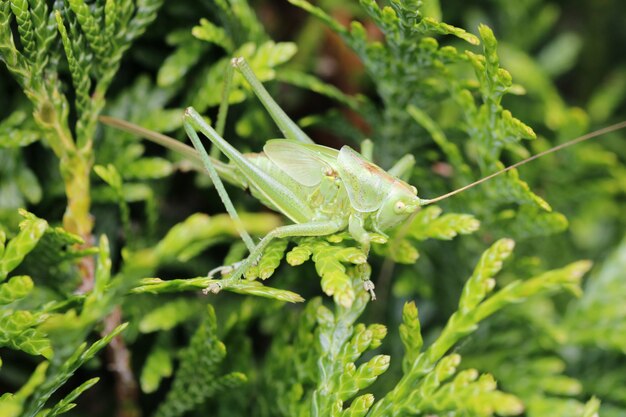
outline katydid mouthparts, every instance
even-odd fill
[[[523,160],[456,190],[431,199],[423,199],[417,196],[417,189],[399,178],[406,166],[385,171],[348,146],[344,146],[339,150],[316,144],[291,120],[271,97],[243,58],[234,58],[231,65],[244,77],[286,138],[269,140],[265,145],[262,153],[242,154],[223,138],[223,125],[227,108],[228,91],[225,92],[218,116],[218,132],[211,126],[190,106],[183,116],[185,130],[195,149],[167,136],[146,129],[126,121],[107,116],[99,116],[102,123],[145,138],[182,154],[198,166],[202,165],[208,172],[250,253],[245,260],[230,267],[221,267],[214,271],[231,272],[229,276],[210,285],[205,291],[216,293],[241,277],[245,271],[257,261],[272,239],[309,236],[325,236],[346,230],[360,244],[366,260],[371,242],[385,242],[387,237],[385,232],[404,222],[422,206],[438,202],[543,156],[576,144],[626,127],[626,120],[576,138]],[[246,189],[265,205],[289,218],[294,224],[278,227],[266,235],[259,243],[255,244],[244,229],[220,179]],[[210,156],[202,144],[197,131],[205,135],[216,149],[228,158],[228,164]],[[364,287],[373,294],[373,284],[367,279]],[[228,86],[232,77],[232,66],[226,77]],[[213,157],[220,154],[212,151]]]

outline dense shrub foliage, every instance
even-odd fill
[[[377,235],[367,256],[349,233],[274,240],[244,278],[217,294],[203,295],[209,270],[241,260],[248,252],[203,168],[194,159],[98,122],[101,115],[113,116],[186,142],[182,110],[191,105],[241,152],[261,152],[265,141],[282,135],[241,74],[228,75],[232,57],[244,57],[278,103],[317,142],[337,149],[346,144],[417,187],[420,197],[433,198],[588,131],[619,121],[626,115],[625,5],[619,1],[496,0],[472,2],[454,0],[266,1],[227,0],[0,0],[0,261],[0,417],[105,416],[451,416],[606,417],[626,415],[626,235],[626,132],[617,132],[546,157],[422,210],[384,237]],[[225,175],[226,186],[244,227],[255,241],[290,221],[243,190],[241,177]],[[363,283],[374,282],[376,301]]]

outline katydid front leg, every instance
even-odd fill
[[[372,242],[377,243],[386,243],[388,236],[380,230],[376,230],[375,234],[368,232],[365,228],[364,214],[357,212],[350,215],[348,223],[348,230],[350,234],[355,240],[361,244],[361,247],[365,255],[368,257]]]
[[[304,236],[313,237],[330,235],[341,230],[346,226],[344,221],[337,220],[331,221],[322,221],[288,225],[279,227],[268,233],[251,252],[247,258],[237,266],[232,275],[218,283],[214,283],[204,290],[205,294],[209,292],[218,293],[222,288],[227,288],[230,283],[235,282],[240,279],[244,272],[258,260],[270,242],[276,238],[285,238],[299,236]]]
[[[365,256],[368,256],[371,244],[371,235],[366,230],[364,226],[364,219],[360,213],[357,212],[350,215],[349,220],[348,226],[348,230],[350,234],[356,241],[360,243]]]
[[[348,225],[348,230],[350,234],[355,240],[361,244],[361,247],[366,257],[368,256],[372,241],[380,243],[384,243],[380,238],[376,239],[365,229],[362,214],[357,212],[350,215]],[[361,271],[361,277],[363,281],[363,286],[364,290],[370,293],[371,299],[373,301],[377,299],[374,291],[375,287],[372,281],[369,279],[371,272],[368,264],[363,264],[358,267],[361,268],[367,267],[369,271]],[[386,238],[385,234],[380,237]]]

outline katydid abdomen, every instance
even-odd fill
[[[273,181],[280,184],[286,189],[290,190],[290,197],[295,198],[306,203],[308,210],[299,217],[295,216],[283,211],[284,206],[276,205],[266,197],[267,193],[258,187],[258,182],[249,181],[249,190],[253,197],[257,198],[260,202],[269,208],[284,214],[288,217],[295,223],[302,223],[310,220],[311,218],[320,217],[317,212],[319,208],[327,206],[326,199],[320,189],[322,187],[309,187],[299,184],[268,159],[264,153],[252,153],[248,154],[244,154],[246,159],[256,166],[261,171],[273,179]]]

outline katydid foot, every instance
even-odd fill
[[[371,297],[371,301],[375,301],[376,299],[376,295],[374,291],[375,287],[374,283],[370,280],[369,279],[363,282],[363,284],[364,290],[369,292]]]
[[[222,289],[223,287],[221,283],[219,282],[213,282],[201,291],[204,295],[208,295],[210,293],[214,294],[218,294]]]
[[[363,263],[355,266],[357,276],[362,280],[364,290],[370,293],[371,301],[376,301],[376,295],[374,291],[375,287],[374,283],[370,280],[371,272],[371,266],[367,263]]]
[[[234,264],[229,265],[223,265],[215,268],[209,271],[206,277],[212,280],[215,275],[219,273],[223,276],[230,274],[242,265],[246,261],[244,260],[233,263]],[[202,291],[204,295],[208,295],[210,293],[217,294],[223,289],[224,285],[221,281],[216,281],[210,284],[205,288]],[[228,277],[222,280],[223,281],[228,281]]]

